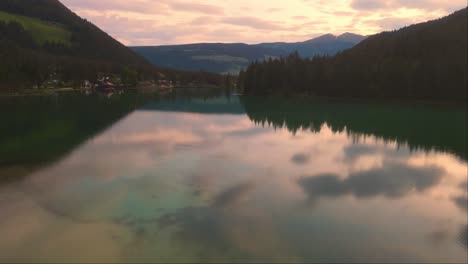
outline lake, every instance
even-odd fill
[[[63,95],[51,97],[8,98],[0,100],[0,235],[0,262],[404,262],[466,262],[468,257],[466,108],[435,106],[417,106],[275,98],[245,97],[230,95],[180,95],[154,96],[124,95],[108,97],[98,96]]]

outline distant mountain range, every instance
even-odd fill
[[[227,73],[236,74],[250,63],[257,60],[261,60],[286,56],[296,51],[303,57],[312,57],[316,55],[334,55],[339,52],[353,47],[367,37],[350,33],[347,33],[337,36],[330,34],[325,35],[309,40],[303,42],[289,43],[284,42],[266,43],[251,45],[240,43],[233,43],[229,44],[219,43],[205,43],[181,45],[130,47],[156,66],[193,71],[204,71],[218,73]]]

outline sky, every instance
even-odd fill
[[[304,41],[327,33],[338,34],[349,32],[367,35],[400,28],[404,26],[442,17],[467,6],[466,0],[286,0],[130,0],[60,0],[68,7],[82,17],[90,21],[127,46],[158,45],[215,42],[233,43],[242,42],[251,44],[255,43],[283,41],[287,42]]]

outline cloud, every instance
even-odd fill
[[[448,1],[444,0],[353,0],[351,3],[351,7],[356,10],[361,10],[370,11],[382,9],[391,9],[404,8],[426,10],[436,10],[453,11],[462,7],[462,1],[456,0],[452,0]]]
[[[379,154],[386,158],[388,160],[401,160],[407,158],[411,155],[410,150],[405,148],[401,149],[397,149],[386,146],[378,145],[357,144],[353,144],[344,148],[344,160],[350,162],[354,162],[360,158],[367,156],[375,156]]]
[[[310,155],[303,153],[296,153],[291,159],[292,162],[298,165],[303,165],[309,162],[310,160]]]
[[[346,31],[364,35],[374,34],[384,30],[396,29],[405,25],[422,22],[441,17],[455,10],[466,6],[466,0],[356,0],[344,1],[340,0],[318,1],[291,0],[286,6],[278,6],[267,0],[249,1],[245,0],[233,1],[211,0],[93,0],[61,0],[65,5],[81,16],[87,19],[126,45],[154,45],[211,42],[259,43],[264,42],[291,42],[304,41],[313,37],[329,33],[340,34]]]
[[[61,0],[64,4],[73,9],[84,9],[98,11],[107,11],[112,10],[129,12],[142,13],[148,14],[155,13],[167,10],[167,5],[158,1],[142,0],[125,1],[119,0],[101,0],[97,1],[93,0]]]
[[[163,10],[165,11],[169,9],[172,11],[194,12],[208,14],[224,14],[224,8],[214,5],[189,1],[160,0],[156,1],[152,0],[134,0],[130,1],[124,0],[101,0],[97,1],[91,0],[63,0],[64,4],[72,8],[89,9],[103,11],[115,10],[148,14],[158,13]]]
[[[453,199],[454,202],[456,206],[460,208],[460,209],[468,212],[468,197],[466,196],[461,196]]]
[[[251,128],[243,129],[231,131],[224,133],[224,135],[234,137],[240,137],[244,138],[244,139],[248,137],[252,137],[263,134],[263,133],[268,132],[268,130],[262,127],[255,127]]]
[[[460,187],[461,190],[468,193],[468,181],[461,183],[459,187]]]
[[[450,12],[460,8],[461,7],[463,2],[458,0],[452,0],[448,1],[444,0],[394,0],[394,5],[398,5],[402,7],[419,9],[428,10],[440,9],[445,10]],[[466,5],[466,0],[464,4]]]
[[[321,175],[317,175],[300,179],[298,184],[308,196],[309,200],[313,201],[323,197],[337,197],[345,195],[352,195],[358,198],[369,198],[379,196],[383,196],[389,198],[400,198],[412,192],[422,192],[438,184],[443,176],[443,170],[438,167],[429,167],[419,168],[397,163],[386,163],[383,167],[354,173],[345,179],[341,179],[339,176],[331,174]]]
[[[337,16],[353,16],[354,14],[353,12],[347,11],[333,11],[335,12],[330,12],[330,14]]]
[[[216,196],[214,200],[214,206],[222,208],[229,207],[233,206],[245,200],[248,194],[253,189],[254,185],[251,183],[242,183],[226,189]]]
[[[468,225],[464,227],[463,227],[459,236],[459,240],[462,246],[463,245],[468,251]]]
[[[173,213],[169,213],[161,216],[158,220],[158,226],[162,229],[173,226],[177,226],[180,231],[175,234],[175,238],[183,241],[187,241],[208,246],[207,248],[214,248],[221,251],[224,248],[230,248],[228,242],[225,237],[223,222],[226,219],[221,211],[210,207],[189,207],[187,208],[181,209]]]
[[[268,12],[272,13],[275,12],[279,12],[283,10],[283,8],[268,8],[267,11]]]
[[[207,4],[206,4],[191,2],[172,1],[172,0],[166,4],[171,7],[173,11],[197,12],[199,13],[210,14],[222,15],[224,13],[224,9],[218,6]]]
[[[308,28],[308,29],[312,27],[313,28],[319,25],[323,25],[324,23],[321,21],[310,21],[303,23],[299,26],[301,27]],[[317,36],[319,36],[318,34]]]
[[[372,23],[381,27],[382,29],[387,30],[399,29],[405,26],[408,26],[414,24],[414,20],[410,18],[400,18],[389,17],[382,19],[373,21]]]
[[[304,20],[309,18],[306,16],[293,16],[292,18],[296,20]]]
[[[215,17],[209,16],[201,16],[192,20],[191,23],[195,25],[205,25],[217,22],[219,19]]]
[[[285,28],[275,22],[266,20],[254,17],[242,16],[244,17],[227,17],[222,19],[221,22],[228,24],[239,26],[247,27],[255,29],[266,30],[282,30]]]
[[[388,1],[369,0],[353,0],[351,4],[351,7],[358,10],[371,10],[380,9],[386,7],[388,3],[386,2]]]
[[[449,231],[445,229],[441,229],[429,233],[427,236],[428,241],[432,244],[438,246],[439,246],[447,241],[451,236],[450,231]]]
[[[464,193],[463,195],[453,198],[453,201],[456,206],[460,209],[468,212],[468,182],[462,182],[459,187]]]
[[[372,145],[358,144],[353,144],[349,146],[344,148],[344,152],[347,159],[350,160],[354,160],[363,156],[375,154],[378,150],[376,146]]]
[[[241,256],[248,257],[243,259],[260,259],[275,260],[281,262],[300,262],[291,253],[289,245],[280,235],[272,217],[261,210],[257,210],[248,214],[241,214],[234,210],[223,210],[213,207],[199,206],[201,207],[187,207],[164,215],[159,218],[157,222],[160,229],[164,229],[169,227],[173,227],[171,236],[171,240],[200,246],[203,250],[203,260],[216,260],[216,262],[231,262]]]

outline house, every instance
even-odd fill
[[[161,89],[172,89],[174,86],[172,81],[168,80],[158,80],[157,82],[157,86]]]
[[[94,86],[90,81],[86,80],[85,80],[82,85],[81,88],[85,90],[91,90]]]
[[[110,92],[114,92],[115,88],[115,85],[112,83],[108,81],[103,81],[105,82],[101,82],[97,85],[96,90],[100,92],[104,92],[106,93]]]

